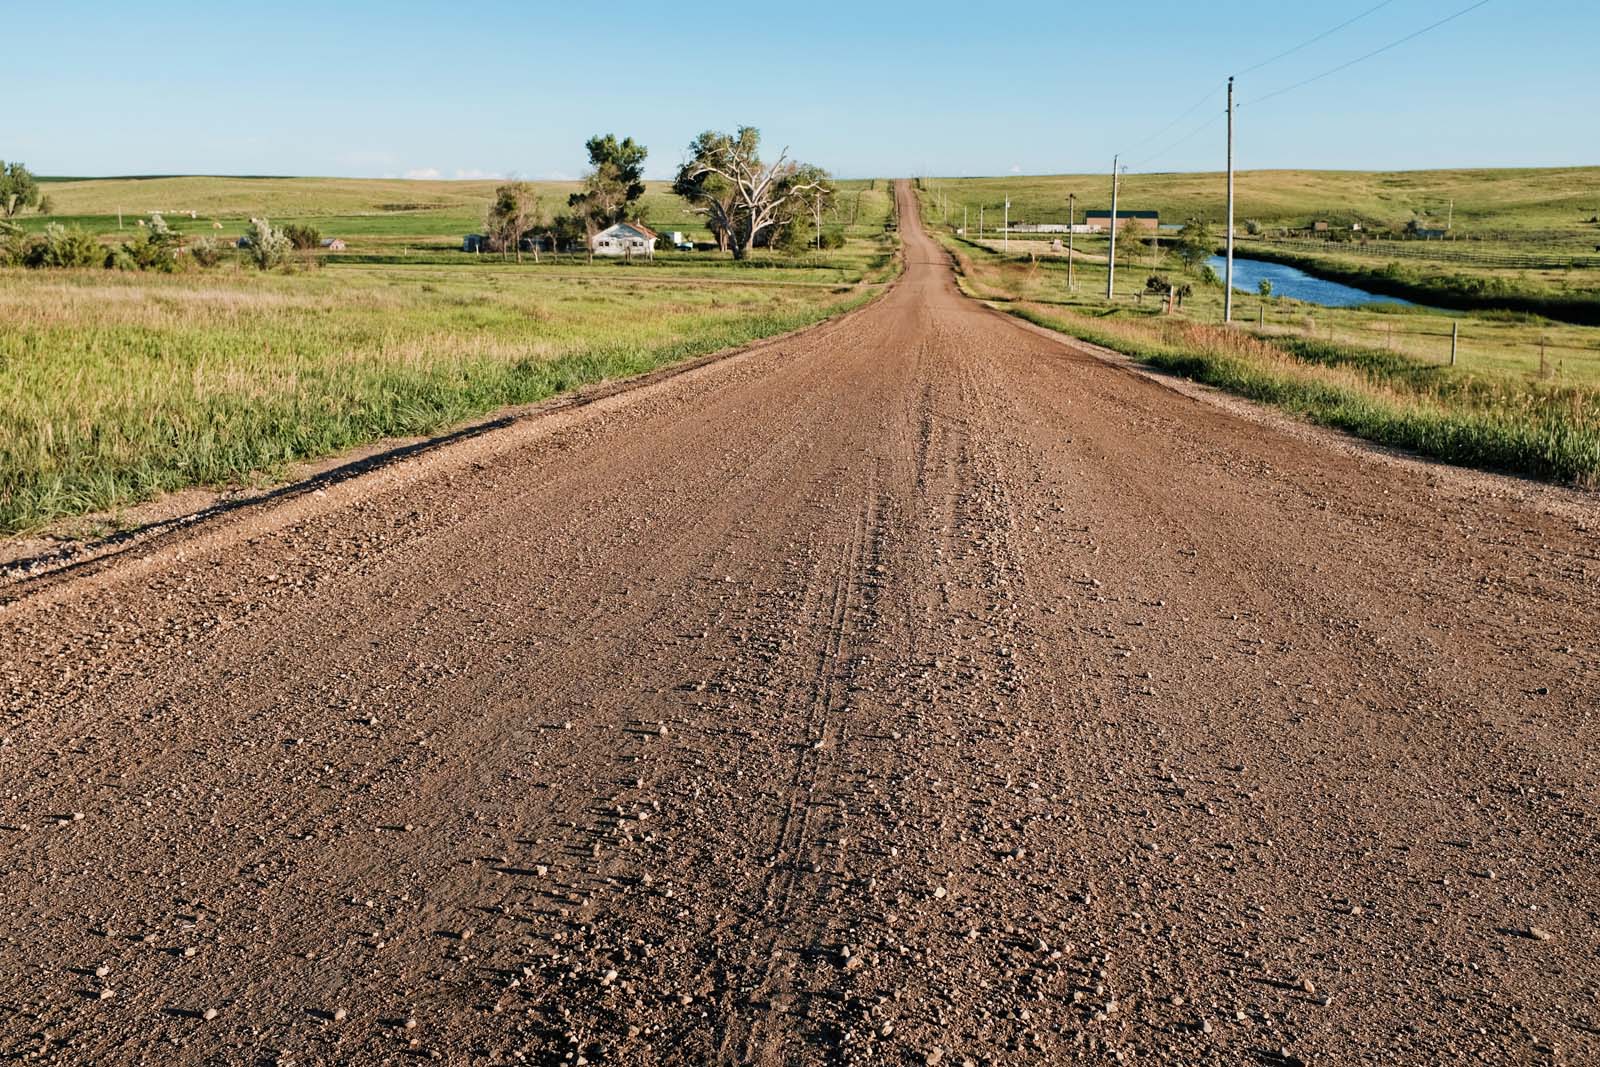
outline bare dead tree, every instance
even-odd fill
[[[826,176],[815,168],[806,168],[789,159],[786,147],[772,164],[764,164],[759,157],[759,131],[747,125],[731,135],[707,131],[690,146],[691,157],[681,168],[674,188],[706,213],[713,229],[730,234],[735,258],[746,258],[761,234],[782,222],[796,210],[802,210],[811,193],[826,184]]]

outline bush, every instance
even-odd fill
[[[20,227],[0,219],[0,267],[17,266],[22,264],[27,247],[26,237]]]
[[[77,228],[68,229],[57,223],[47,224],[43,236],[31,242],[24,255],[25,265],[34,268],[82,268],[102,265],[106,253],[93,236]]]
[[[1258,284],[1258,294],[1264,298],[1271,298],[1273,291],[1273,286],[1271,281],[1266,278],[1261,278]]]
[[[282,229],[274,228],[266,218],[252,218],[244,236],[244,246],[247,257],[258,269],[267,270],[282,266],[288,259],[292,250],[291,242]]]
[[[148,222],[142,222],[140,231],[107,255],[105,265],[110,268],[126,270],[152,270],[172,273],[177,267],[177,253],[181,243],[181,235],[169,227],[160,213],[152,213]]]
[[[316,249],[320,246],[321,238],[320,232],[314,226],[289,223],[282,226],[281,231],[295,250],[303,251]]]
[[[219,264],[225,256],[225,249],[222,243],[217,241],[214,237],[208,235],[202,237],[189,247],[189,253],[194,262],[202,268],[210,268]]]

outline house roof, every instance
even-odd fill
[[[1151,210],[1128,210],[1118,209],[1117,218],[1159,218],[1159,212]],[[1110,209],[1086,210],[1085,217],[1109,218],[1111,214]]]
[[[659,235],[641,222],[621,222],[606,228],[597,235],[610,233],[619,229],[629,229],[648,239],[659,239]]]

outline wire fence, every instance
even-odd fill
[[[1241,249],[1255,245],[1263,248],[1392,259],[1410,259],[1518,269],[1600,269],[1600,254],[1548,252],[1521,252],[1465,246],[1458,242],[1433,240],[1329,240],[1310,238],[1274,238],[1252,237],[1238,239]]]
[[[1294,336],[1392,351],[1427,362],[1471,368],[1514,369],[1548,381],[1572,377],[1592,381],[1600,367],[1600,344],[1573,344],[1552,337],[1502,336],[1491,327],[1462,327],[1462,320],[1453,320],[1451,329],[1417,328],[1413,319],[1384,322],[1362,321],[1311,312],[1273,314],[1266,305],[1258,305],[1253,313],[1241,314],[1239,322],[1265,336]]]

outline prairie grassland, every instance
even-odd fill
[[[1078,292],[1066,293],[1065,266],[1001,256],[945,235],[969,292],[1029,321],[1129,355],[1140,361],[1280,408],[1309,421],[1453,463],[1590,486],[1600,482],[1600,356],[1592,353],[1559,380],[1545,380],[1483,342],[1497,328],[1528,330],[1528,326],[1473,317],[1464,332],[1468,351],[1479,353],[1451,368],[1442,364],[1437,345],[1442,317],[1425,313],[1392,315],[1273,301],[1274,321],[1266,329],[1218,325],[1221,290],[1197,285],[1182,314],[1163,315],[1157,297],[1138,304],[1133,297],[1153,268],[1119,265],[1118,301],[1104,301],[1105,267],[1092,263],[1078,264]],[[1435,346],[1427,359],[1373,343],[1374,322],[1426,326],[1401,337]],[[1600,330],[1542,325],[1560,337],[1593,345]],[[1235,312],[1247,324],[1261,302],[1240,295]]]
[[[504,405],[531,402],[586,382],[623,376],[815,322],[867,299],[875,290],[804,272],[761,271],[761,284],[594,268],[546,271],[510,267],[340,267],[289,275],[220,271],[165,276],[104,271],[0,271],[0,484],[0,533],[30,530],[61,516],[115,508],[188,485],[224,486],[270,477],[287,465],[381,438],[422,434]]]
[[[1426,363],[1448,363],[1453,325],[1459,325],[1458,370],[1466,373],[1511,375],[1577,384],[1600,384],[1600,329],[1547,320],[1532,314],[1508,312],[1454,312],[1389,304],[1331,308],[1278,297],[1263,298],[1251,293],[1235,292],[1234,317],[1241,326],[1263,334],[1306,337],[1392,351]],[[1077,289],[1068,291],[1065,257],[1050,254],[1047,243],[1011,240],[1009,254],[1002,252],[999,240],[971,241],[949,239],[975,270],[969,282],[990,298],[1066,305],[1090,312],[1105,311],[1105,238],[1079,234],[1074,242],[1079,255],[1074,272]],[[1223,290],[1186,275],[1164,257],[1148,254],[1129,260],[1119,254],[1116,304],[1149,309],[1162,302],[1156,295],[1143,292],[1148,277],[1156,274],[1193,287],[1179,315],[1200,322],[1217,322],[1222,318]]]
[[[251,216],[311,224],[327,235],[352,240],[352,251],[371,251],[397,245],[437,246],[441,251],[459,247],[462,234],[479,231],[499,180],[431,181],[373,179],[178,176],[174,177],[82,179],[47,182],[46,189],[55,207],[52,216],[27,215],[20,221],[31,230],[55,221],[102,235],[116,233],[120,210],[124,231],[153,211],[161,211],[174,226],[197,235],[211,233],[233,238],[242,233]],[[880,181],[841,181],[836,205],[824,217],[825,226],[844,228],[850,237],[868,238],[882,232],[893,202],[889,182]],[[659,232],[681,231],[698,241],[712,240],[702,218],[671,191],[669,182],[647,181],[641,209],[645,221]],[[566,210],[568,196],[580,187],[577,182],[534,182],[540,208],[547,218]]]
[[[1600,167],[1387,172],[1335,171],[1243,171],[1236,174],[1237,217],[1242,250],[1292,263],[1374,291],[1461,309],[1498,307],[1600,325],[1600,268],[1569,266],[1600,262],[1600,220]],[[1085,210],[1109,208],[1110,180],[1107,174],[922,180],[925,218],[959,227],[965,205],[972,228],[977,226],[979,204],[986,206],[986,226],[998,234],[1003,201],[1010,197],[1012,222],[1066,222],[1068,193],[1076,193],[1079,220]],[[1126,174],[1121,183],[1119,209],[1157,210],[1164,223],[1179,224],[1192,217],[1207,218],[1221,235],[1226,183],[1221,173]],[[1277,235],[1277,230],[1305,228],[1320,218],[1339,230],[1330,237],[1366,238],[1375,230],[1400,229],[1413,220],[1427,229],[1450,230],[1450,241],[1316,241]],[[1248,222],[1259,224],[1260,236],[1244,240]],[[1355,222],[1364,226],[1361,235],[1348,232]]]

